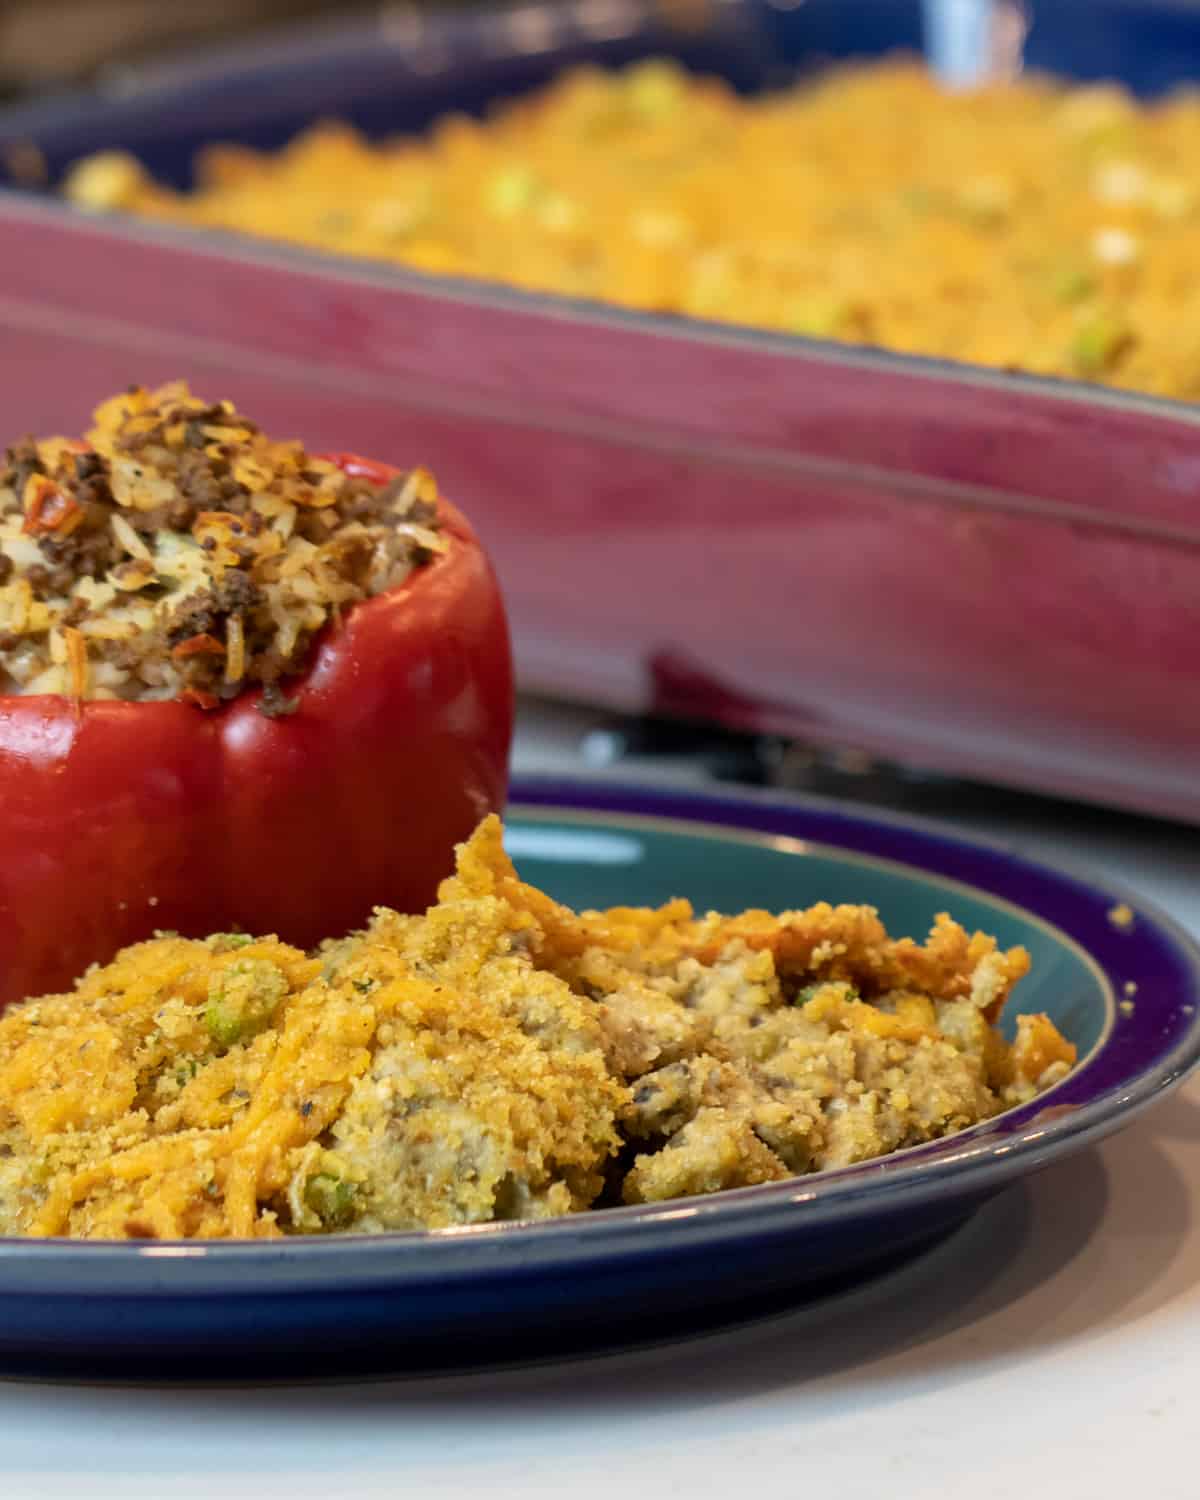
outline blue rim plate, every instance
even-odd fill
[[[1022,1008],[1048,1009],[1080,1045],[1081,1064],[1049,1094],[958,1136],[845,1170],[689,1200],[607,1210],[544,1223],[470,1226],[437,1232],[244,1243],[108,1244],[0,1239],[0,1373],[101,1379],[286,1380],[441,1371],[590,1352],[695,1332],[825,1293],[942,1238],[999,1188],[1122,1127],[1200,1061],[1200,949],[1173,923],[1126,892],[912,820],[848,810],[816,799],[654,790],[604,782],[529,780],[514,786],[509,842],[522,872],[580,905],[689,896],[698,906],[797,905],[825,896],[877,904],[892,929],[914,931],[942,908],[1035,951]],[[1120,904],[1131,907],[1132,921],[1113,919]]]

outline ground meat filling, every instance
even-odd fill
[[[295,705],[280,682],[302,668],[315,634],[352,604],[396,586],[450,544],[439,528],[437,487],[431,475],[418,468],[381,486],[306,453],[300,443],[269,440],[228,402],[201,401],[180,382],[152,392],[136,387],[98,407],[87,443],[26,438],[9,448],[0,467],[0,691],[10,694],[56,693],[78,698],[152,699],[182,697],[208,709],[254,686],[263,688],[260,707],[268,716],[287,712]]]

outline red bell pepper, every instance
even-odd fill
[[[507,623],[495,578],[471,526],[453,506],[441,500],[441,532],[452,544],[395,589],[359,603],[315,641],[305,673],[283,685],[296,711],[270,719],[257,710],[258,691],[210,709],[187,701],[83,701],[51,696],[0,697],[0,1002],[68,987],[87,966],[162,928],[193,936],[235,928],[277,935],[304,948],[363,923],[376,903],[420,911],[452,864],[452,847],[505,798],[513,712],[513,687]],[[349,456],[333,455],[348,472],[384,483],[396,471]]]

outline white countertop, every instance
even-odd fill
[[[0,1383],[0,1494],[7,1500],[208,1497],[513,1497],[820,1495],[833,1500],[1013,1500],[1013,1496],[1073,1500],[1195,1500],[1200,1493],[1193,1392],[1200,1377],[1200,1085],[1198,1077],[1124,1134],[999,1197],[952,1239],[909,1268],[837,1300],[751,1328],[639,1355],[479,1377],[282,1390],[185,1391]],[[1131,884],[1200,934],[1200,833],[1121,817],[1028,804],[1000,819],[975,811],[967,823],[1037,852],[1060,852]],[[573,753],[581,719],[544,712],[527,721],[518,745],[517,769],[561,769]],[[680,773],[654,765],[634,768],[657,779]]]

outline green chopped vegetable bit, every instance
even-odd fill
[[[1097,376],[1109,370],[1130,339],[1128,327],[1115,316],[1099,312],[1081,321],[1070,347],[1070,356],[1075,372],[1084,377]]]
[[[855,1001],[861,998],[860,993],[856,987],[843,981],[823,980],[805,986],[796,993],[793,1004],[797,1006],[802,1006],[814,999],[819,992],[832,985],[836,986],[844,992],[843,999],[850,1001]]]
[[[276,965],[265,959],[242,959],[236,961],[212,977],[204,1017],[206,1028],[218,1045],[227,1048],[251,1038],[267,1027],[288,988],[287,978]]]
[[[307,1179],[304,1190],[304,1200],[306,1207],[316,1214],[326,1229],[343,1228],[353,1220],[359,1185],[328,1172],[321,1172]]]
[[[625,84],[626,98],[636,113],[649,120],[660,119],[674,112],[685,99],[685,87],[679,69],[671,63],[659,60],[651,60],[631,68],[626,75]]]
[[[845,328],[849,319],[850,311],[845,301],[839,299],[815,298],[795,302],[789,307],[786,322],[790,332],[817,338],[832,337]]]
[[[186,1058],[175,1071],[174,1078],[179,1087],[183,1087],[198,1074],[200,1064],[197,1058]]]
[[[539,190],[539,184],[536,175],[526,167],[515,164],[498,171],[490,180],[485,189],[487,207],[495,214],[501,217],[514,217],[531,205]]]
[[[254,942],[254,937],[250,934],[235,932],[213,934],[205,941],[212,952],[219,953],[229,951],[246,946]]]
[[[1087,271],[1079,267],[1067,267],[1057,272],[1052,282],[1053,294],[1057,301],[1066,304],[1073,304],[1084,300],[1094,294],[1098,288],[1097,280]]]
[[[353,987],[361,994],[368,994],[378,987],[378,981],[372,978],[352,979]]]

